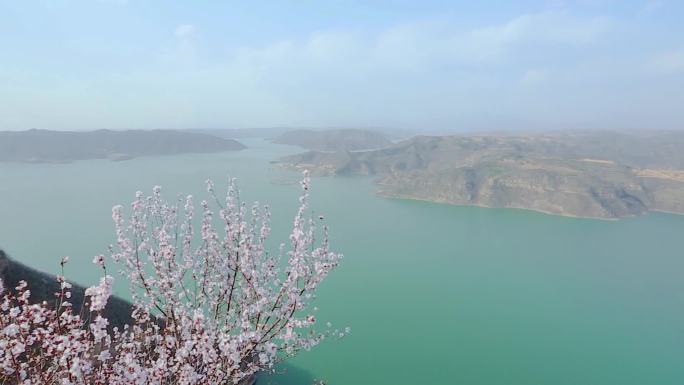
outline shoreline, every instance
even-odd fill
[[[489,209],[522,210],[552,216],[577,219],[597,220],[606,221],[619,221],[624,219],[635,218],[642,215],[634,215],[618,217],[597,217],[558,213],[537,209],[522,207],[508,207],[490,206],[482,204],[459,204],[442,201],[432,200],[424,198],[386,194],[381,191],[376,191],[375,194],[379,197],[390,199],[414,201],[443,205],[462,207],[473,207]],[[684,213],[669,212],[662,210],[648,210],[643,215],[646,215],[651,212],[659,212],[676,215],[684,216]]]

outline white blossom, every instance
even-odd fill
[[[102,255],[98,255],[93,258],[92,262],[97,265],[101,267],[104,267],[105,265],[105,257]]]
[[[112,293],[112,288],[113,278],[108,275],[100,279],[100,285],[90,287],[86,289],[85,294],[86,296],[90,296],[90,310],[94,312],[98,312],[104,310],[108,300]]]

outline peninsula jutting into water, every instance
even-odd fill
[[[483,134],[440,136],[418,136],[377,150],[363,151],[310,152],[281,158],[280,162],[288,168],[311,169],[321,175],[371,175],[377,177],[380,196],[414,199],[462,205],[529,209],[558,215],[599,218],[617,218],[639,215],[649,211],[684,213],[684,152],[684,133],[676,131],[657,131],[622,133],[607,131],[569,131],[538,134]]]
[[[8,161],[42,163],[58,163],[89,159],[101,159],[124,160],[142,156],[179,154],[186,153],[206,153],[241,150],[246,147],[235,140],[216,137],[208,134],[170,130],[129,130],[121,131],[107,130],[85,131],[57,131],[32,129],[25,131],[0,131],[0,161]]]

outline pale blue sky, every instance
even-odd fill
[[[407,0],[178,1],[162,0],[0,0],[0,130],[36,128],[57,129],[136,128],[224,128],[270,126],[375,126],[420,129],[437,129],[684,128],[684,0],[471,1]]]

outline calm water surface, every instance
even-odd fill
[[[658,213],[617,222],[563,218],[524,211],[458,207],[374,197],[372,181],[364,178],[314,178],[312,208],[327,217],[331,227],[333,248],[345,254],[344,264],[325,282],[319,293],[319,320],[353,328],[350,336],[338,342],[329,341],[291,362],[284,377],[259,379],[261,384],[310,384],[313,378],[322,378],[334,385],[390,384],[536,385],[684,385],[684,217]],[[203,180],[210,177],[218,182],[229,174],[238,178],[245,199],[271,203],[274,220],[274,235],[284,242],[298,201],[297,174],[273,168],[269,161],[298,149],[255,141],[247,142],[251,149],[236,153],[141,158],[123,162],[87,161],[58,165],[0,164],[0,246],[19,259],[41,269],[57,272],[59,257],[69,255],[73,260],[66,275],[84,284],[93,283],[99,274],[90,262],[93,255],[103,253],[114,238],[110,215],[113,204],[129,204],[136,189],[149,192],[154,184],[162,185],[168,197],[180,192],[204,196]]]

